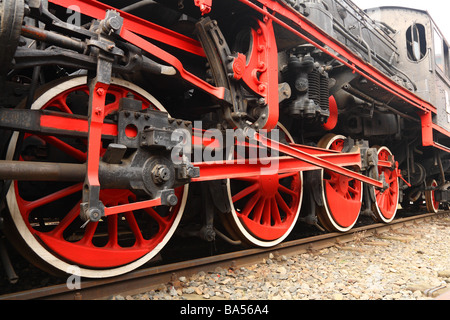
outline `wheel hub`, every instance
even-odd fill
[[[275,196],[278,191],[279,181],[278,174],[275,175],[263,176],[258,177],[258,180],[261,187],[261,191],[264,196],[268,198],[271,198]]]
[[[346,194],[348,191],[350,178],[346,177],[342,175],[339,175],[338,183],[337,185],[339,188],[339,192],[342,194]]]

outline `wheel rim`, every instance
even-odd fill
[[[284,240],[291,232],[299,216],[303,194],[302,172],[295,172],[293,173],[278,174],[232,179],[228,179],[227,184],[228,198],[231,208],[230,221],[232,225],[233,233],[245,242],[255,246],[266,247],[274,246]],[[288,142],[294,141],[285,128],[279,125],[280,131],[284,133]]]
[[[399,185],[398,178],[394,171],[388,168],[384,167],[378,167],[379,179],[381,179],[383,174],[385,180],[389,186],[384,192],[378,189],[373,188],[376,200],[376,201],[373,205],[373,210],[376,216],[377,220],[387,223],[391,222],[395,217],[397,210],[398,206],[399,194]],[[381,160],[388,161],[390,156],[392,156],[392,152],[386,147],[378,148],[378,159]]]
[[[111,216],[94,223],[90,222],[83,231],[80,227],[82,222],[79,217],[82,183],[72,184],[68,183],[13,181],[7,196],[7,201],[12,220],[20,236],[31,250],[42,259],[37,263],[65,272],[73,265],[80,266],[81,276],[94,278],[114,276],[133,270],[155,256],[169,240],[181,218],[187,198],[187,186],[176,189],[176,194],[180,202],[174,207],[157,207]],[[87,96],[89,91],[86,83],[87,77],[76,77],[58,84],[42,94],[33,104],[32,109],[45,109],[77,114],[79,105],[78,96]],[[23,151],[40,144],[48,148],[48,154],[43,156],[48,160],[81,163],[86,162],[85,142],[78,139],[47,137],[39,137],[32,135],[24,135],[22,145],[21,159],[33,160],[29,153]],[[131,92],[137,100],[142,100],[144,108],[149,107],[165,111],[163,107],[150,95],[135,85],[119,79],[113,79],[107,94],[110,100],[106,107],[106,115],[118,109],[119,99]],[[107,206],[112,206],[129,203],[136,200],[135,194],[128,190],[107,189],[100,192],[100,200]],[[6,158],[11,160],[18,141],[18,134],[14,134],[9,145]]]
[[[425,197],[427,210],[433,213],[437,213],[439,209],[439,205],[440,205],[439,201],[436,201],[435,196],[435,190],[425,191]],[[432,179],[428,181],[427,182],[427,187],[437,187],[438,185],[437,181],[433,179]]]
[[[362,185],[361,181],[355,180],[328,170],[322,170],[321,176],[322,180],[322,194],[323,206],[318,207],[318,218],[322,225],[329,231],[334,231],[345,232],[351,229],[357,221],[360,213],[362,202]],[[321,139],[318,144],[319,147],[326,149],[338,151],[342,151],[346,137],[339,135],[330,134]]]

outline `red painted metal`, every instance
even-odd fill
[[[39,124],[43,132],[52,132],[56,134],[74,136],[87,136],[89,130],[89,126],[88,121],[86,117],[80,117],[72,115],[68,115],[64,113],[56,112],[51,112],[49,113],[44,113],[40,116],[40,120]],[[108,123],[103,123],[102,128],[102,135],[110,137],[117,137],[118,133],[116,124]]]
[[[98,176],[99,164],[99,156],[101,152],[102,145],[101,141],[102,135],[102,129],[105,112],[105,108],[106,94],[108,90],[109,84],[105,84],[100,82],[96,82],[94,87],[90,94],[91,105],[92,105],[90,112],[88,137],[87,164],[87,171],[86,182],[91,187],[97,186],[100,187],[100,184]]]
[[[421,119],[422,131],[422,146],[429,146],[437,148],[446,152],[450,153],[450,148],[439,143],[435,142],[434,131],[436,131],[446,136],[450,136],[450,133],[436,124],[432,120],[432,113],[418,112]]]
[[[212,0],[194,0],[195,5],[199,7],[202,14],[203,15],[210,13],[212,8]]]
[[[293,172],[317,170],[321,168],[320,165],[298,159],[291,157],[275,157],[271,158],[260,158],[251,163],[248,159],[244,164],[241,160],[235,160],[212,162],[202,162],[192,164],[200,169],[200,177],[190,180],[194,182],[227,179],[231,179],[243,177],[249,177],[267,174],[272,174],[276,173],[280,174]],[[337,153],[330,153],[316,156],[320,159],[332,163],[336,166],[359,166],[361,161],[360,154],[358,153],[341,154]]]
[[[378,188],[383,188],[383,182],[376,180],[342,167],[331,162],[318,157],[277,142],[269,139],[255,132],[254,137],[257,141],[268,148],[277,150],[277,151],[317,166],[334,172],[363,182]]]
[[[252,163],[248,160],[244,163],[240,160],[221,161],[213,163],[207,162],[193,163],[200,168],[200,177],[192,179],[192,182],[201,181],[215,180],[248,176],[259,175],[263,172],[272,172],[284,173],[298,171],[306,171],[324,168],[355,179],[374,185],[378,187],[382,187],[382,183],[347,169],[344,167],[355,166],[361,167],[361,157],[359,153],[340,153],[335,150],[327,150],[319,148],[294,144],[286,145],[279,144],[274,141],[267,142],[266,138],[261,138],[264,146],[277,148],[281,152],[287,154],[291,157],[256,159]],[[69,128],[72,123],[76,124],[82,129],[78,129],[83,132],[87,125],[80,119],[59,115],[55,113],[51,115],[52,121],[46,121],[47,129],[60,129],[62,133],[64,125]],[[204,145],[213,148],[218,147],[218,141],[196,136],[194,135],[192,140],[194,145]],[[103,134],[107,134],[112,137],[117,135],[117,125],[111,124],[107,125],[103,124]],[[387,160],[379,159],[379,167],[392,168],[393,164],[391,160]],[[70,135],[70,130],[66,130],[65,135]],[[48,137],[51,139],[57,139],[53,137]],[[85,155],[80,155],[80,157],[85,157]]]
[[[169,64],[176,68],[182,78],[206,92],[214,96],[219,99],[223,100],[225,95],[225,89],[215,87],[206,82],[189,72],[185,70],[183,64],[176,57],[161,49],[157,46],[142,38],[128,30],[123,28],[121,33],[121,37],[126,40],[136,45],[146,51],[154,55]]]
[[[334,173],[330,173],[324,179],[326,199],[328,209],[334,220],[341,228],[349,228],[353,226],[357,219],[358,219],[361,207],[362,182]]]
[[[251,28],[252,38],[251,51],[247,59],[243,54],[239,54],[234,60],[232,65],[235,79],[244,81],[246,86],[255,93],[264,98],[269,107],[269,111],[264,129],[271,130],[277,126],[279,114],[278,81],[278,56],[276,40],[271,19],[264,18],[264,21],[258,20],[256,22],[258,26],[256,29]]]
[[[79,9],[82,14],[100,20],[104,19],[107,10],[112,10],[119,11],[122,18],[124,18],[123,24],[123,28],[132,32],[146,37],[199,56],[205,57],[204,51],[198,41],[148,21],[105,4],[94,0],[49,0],[49,2],[68,8],[69,7],[75,11]]]
[[[179,59],[138,35],[141,35],[170,45],[173,47],[201,56],[205,56],[204,52],[200,45],[197,41],[180,34],[124,12],[119,12],[124,19],[120,35],[124,39],[162,60],[176,68],[182,78],[206,92],[214,96],[219,99],[223,100],[225,95],[225,89],[215,87],[204,81],[193,74],[185,70],[183,65]],[[90,0],[49,0],[58,5],[75,9],[79,9],[82,14],[98,19],[104,19],[106,10],[117,10],[117,9],[96,1]]]
[[[325,130],[329,131],[333,130],[336,126],[338,121],[338,107],[335,98],[332,96],[330,96],[329,101],[329,107],[330,115],[326,123],[322,124],[322,126]]]
[[[144,201],[136,202],[125,204],[119,205],[112,207],[105,207],[105,216],[115,215],[115,214],[137,210],[161,205],[161,198],[155,198],[155,199]]]
[[[275,170],[279,173],[284,173],[296,171],[304,171],[315,170],[323,168],[342,174],[378,187],[382,187],[381,182],[369,178],[349,170],[343,167],[356,166],[361,167],[361,159],[359,153],[346,153],[342,154],[334,150],[327,150],[319,148],[294,144],[284,145],[272,141],[264,145],[267,146],[280,147],[279,151],[287,154],[292,157],[267,158],[252,162],[248,160],[244,163],[240,160],[221,161],[212,163],[208,162],[194,163],[194,166],[200,167],[200,177],[192,179],[192,182],[214,180],[230,178],[236,178],[240,176],[247,176],[258,175],[265,171]],[[54,129],[58,128],[62,132],[62,126],[58,120],[67,120],[66,124],[70,125],[73,121],[81,127],[86,128],[81,119],[73,119],[53,114],[53,118],[51,122],[46,122],[47,128]],[[203,145],[211,147],[213,149],[219,146],[217,141],[193,135],[193,145]],[[112,124],[102,127],[108,131],[102,133],[111,136],[117,136],[117,126]],[[379,167],[393,168],[393,163],[388,160],[379,160]],[[70,134],[70,129],[65,134]],[[57,124],[57,126],[52,126],[52,124]]]
[[[243,78],[245,71],[246,73],[246,56],[241,53],[238,53],[236,58],[234,58],[234,60],[232,64],[233,73],[233,77],[235,80],[239,80]]]

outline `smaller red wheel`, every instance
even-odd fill
[[[427,210],[432,213],[437,213],[439,209],[440,202],[435,200],[435,191],[433,190],[427,190],[429,191],[425,191],[425,197]],[[437,181],[433,179],[429,179],[426,183],[427,189],[431,187],[437,187],[438,185]]]
[[[389,168],[379,166],[378,168],[379,178],[380,180],[384,174],[384,179],[387,183],[389,187],[383,191],[379,189],[373,188],[376,200],[372,205],[372,209],[375,214],[376,220],[380,222],[389,223],[394,219],[397,212],[400,192],[399,189],[399,183],[398,178],[394,171]],[[389,160],[389,156],[392,156],[392,152],[386,147],[377,147],[378,151],[378,159],[386,161]]]
[[[277,245],[285,239],[290,233],[294,227],[299,217],[303,194],[303,176],[301,172],[289,172],[289,173],[253,176],[229,179],[227,183],[228,198],[231,210],[230,213],[224,216],[224,225],[230,234],[248,244],[252,246],[263,247],[269,247]],[[288,142],[294,141],[285,128],[280,124],[278,124],[280,131]]]
[[[331,232],[345,232],[351,229],[357,221],[360,213],[362,202],[362,185],[361,181],[355,180],[328,170],[322,170],[322,198],[323,206],[318,206],[317,215],[319,220],[324,228]],[[342,151],[345,143],[346,137],[341,135],[327,134],[318,142],[318,147],[331,150]]]

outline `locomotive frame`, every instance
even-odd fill
[[[394,219],[403,191],[409,189],[425,197],[428,210],[437,211],[449,198],[442,159],[450,152],[448,145],[450,132],[437,121],[442,106],[436,106],[414,93],[406,75],[405,85],[374,64],[382,59],[372,54],[373,49],[361,38],[356,42],[366,47],[368,58],[337,40],[328,23],[318,26],[311,20],[323,21],[323,8],[307,19],[308,11],[318,9],[314,0],[310,7],[297,1],[237,0],[227,4],[220,0],[166,1],[169,8],[177,8],[194,21],[197,39],[98,1],[86,0],[3,1],[4,11],[13,10],[11,33],[1,35],[15,45],[17,50],[4,49],[1,54],[14,60],[10,70],[34,70],[29,97],[14,107],[0,109],[0,128],[17,132],[5,143],[7,160],[0,161],[0,177],[5,180],[4,191],[10,213],[4,217],[10,225],[3,230],[44,269],[65,272],[71,264],[81,265],[84,277],[109,277],[132,270],[153,258],[175,233],[188,200],[189,184],[209,182],[211,190],[202,190],[202,195],[214,203],[204,213],[203,237],[208,240],[215,239],[214,218],[217,211],[232,238],[257,246],[273,246],[284,240],[298,221],[305,194],[311,202],[311,211],[306,218],[330,231],[348,232],[357,221],[362,205],[377,220],[388,223]],[[424,164],[431,159],[438,163],[439,171],[428,176],[441,178],[424,182],[425,174],[413,181],[416,165],[408,148],[406,156],[395,154],[385,146],[374,147],[355,130],[348,135],[326,135],[312,146],[305,143],[297,143],[281,122],[287,116],[281,112],[288,108],[288,116],[309,120],[325,133],[341,129],[340,110],[349,96],[388,112],[390,117],[379,116],[382,122],[396,116],[395,126],[401,129],[399,118],[414,124],[413,131],[421,135],[411,147],[430,147],[434,152],[431,157],[423,157]],[[198,95],[200,114],[215,113],[215,125],[219,132],[238,129],[243,140],[239,142],[247,151],[254,147],[269,150],[269,160],[277,163],[275,170],[264,158],[231,159],[226,157],[216,161],[194,161],[190,154],[196,150],[210,150],[214,144],[195,125],[195,119],[183,120],[171,118],[168,112],[183,116],[187,111],[169,110],[145,90],[117,76],[133,78],[140,71],[162,80],[164,86],[186,87],[185,94]],[[81,193],[81,200],[49,231],[33,228],[29,221],[34,208],[75,193]],[[58,162],[62,155],[45,162],[28,161],[20,154],[22,141],[35,136],[78,161]],[[87,70],[83,76],[74,76],[53,82],[35,99],[37,79],[41,67],[51,66]],[[58,189],[52,194],[36,199],[27,200],[19,181],[51,181],[76,183]],[[236,51],[228,46],[230,30],[221,29],[223,21],[249,17],[241,43],[235,40]],[[91,21],[86,27],[69,24],[57,17],[57,10],[76,10]],[[125,219],[135,239],[131,246],[122,247],[118,244],[118,226]],[[84,234],[78,241],[67,241],[67,229],[77,219]],[[105,244],[91,244],[98,225],[103,224],[109,234]],[[151,217],[141,219],[156,229],[145,236],[133,212],[143,212]],[[183,154],[173,136],[188,138],[194,145]],[[314,83],[309,73],[318,79],[318,97],[305,94]],[[84,141],[85,151],[81,151],[61,137]],[[48,46],[24,47],[19,36]],[[84,102],[87,114],[78,114],[71,109]],[[345,70],[342,76],[336,72],[337,85],[329,82],[334,69]],[[283,132],[283,139],[274,139],[267,133],[276,130]],[[366,15],[344,0],[352,14]],[[77,92],[89,98],[74,97],[70,104],[64,99]],[[226,9],[221,24],[211,18]],[[25,15],[37,24],[22,23]],[[363,84],[356,88],[349,77]],[[54,5],[55,13],[49,12],[48,3]],[[156,207],[165,207],[165,213],[156,212]],[[383,128],[380,135],[394,134]],[[223,185],[215,186],[213,181],[225,181]],[[414,197],[412,192],[405,201],[405,205]],[[343,208],[335,208],[340,201]]]

